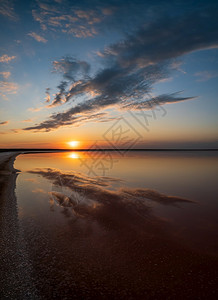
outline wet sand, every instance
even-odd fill
[[[5,153],[0,153],[0,263],[0,299],[34,299],[34,295],[36,295],[35,289],[31,281],[31,266],[29,263],[24,241],[18,218],[17,207],[17,202],[15,194],[16,181],[18,174],[18,170],[14,169],[13,164],[16,158],[20,153],[7,152]]]

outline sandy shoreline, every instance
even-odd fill
[[[28,257],[22,232],[22,229],[19,223],[17,205],[17,201],[15,193],[16,181],[19,170],[16,170],[13,165],[16,158],[22,152],[7,152],[5,153],[0,153],[0,242],[0,286],[1,286],[0,293],[0,299],[36,299],[34,289],[30,278],[31,270],[30,272],[31,267],[28,261]]]
[[[23,152],[3,152],[5,153],[0,153],[0,172],[15,172],[17,171],[13,166],[15,160],[18,155],[22,153]]]

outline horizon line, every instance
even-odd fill
[[[122,152],[127,151],[125,152],[132,151],[218,151],[218,148],[183,148],[148,148],[144,149],[138,148],[134,149],[116,148],[93,149],[88,149],[90,148],[84,149],[70,149],[48,148],[0,148],[0,152],[23,151],[64,151],[68,152],[68,151],[72,152],[77,152],[88,151],[92,152],[101,151],[99,152],[108,151],[117,152],[121,151]]]

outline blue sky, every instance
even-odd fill
[[[141,136],[133,147],[218,147],[217,121],[218,69],[218,4],[214,1],[133,1],[68,1],[64,0],[48,1],[16,1],[0,0],[0,13],[1,38],[0,53],[0,147],[66,147],[65,143],[72,139],[80,140],[83,147],[89,147],[96,139],[106,147],[105,132],[115,124],[131,125],[128,138],[134,140],[134,130]],[[151,113],[151,118],[139,120],[141,111]],[[117,139],[118,147],[123,145]],[[122,124],[124,118],[127,122]]]

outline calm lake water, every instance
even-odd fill
[[[18,215],[33,272],[32,276],[41,299],[70,299],[74,298],[89,299],[172,299],[182,297],[193,299],[215,299],[217,294],[218,246],[218,190],[217,186],[218,170],[218,152],[130,152],[122,156],[112,153],[63,152],[65,153],[46,153],[26,154],[18,156],[15,163],[15,168],[21,171],[17,177],[16,192],[18,207]]]

